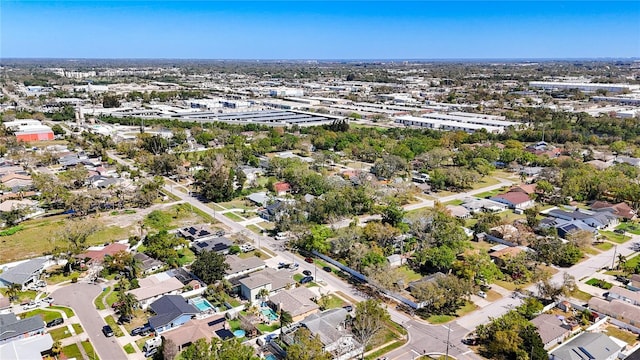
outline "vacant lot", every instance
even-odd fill
[[[38,256],[51,251],[57,246],[66,248],[68,244],[60,240],[56,240],[57,234],[61,232],[64,226],[64,222],[69,217],[62,215],[29,220],[22,223],[23,229],[12,235],[0,237],[0,263],[4,263]],[[90,236],[87,241],[87,245],[94,245],[128,238],[132,229],[128,227],[106,226],[102,220],[98,218],[99,230]]]

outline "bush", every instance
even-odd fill
[[[17,225],[19,226],[15,226],[2,231],[0,231],[0,236],[10,236],[24,229],[25,228],[21,225]]]
[[[241,251],[240,247],[237,245],[232,245],[229,249],[229,254],[231,254],[231,255],[240,253]]]
[[[73,274],[71,277],[71,283],[77,283],[78,279],[78,275],[77,274]]]

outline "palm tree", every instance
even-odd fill
[[[51,350],[51,355],[52,355],[57,358],[57,357],[62,351],[62,345],[60,340],[56,340],[53,344]]]
[[[5,293],[9,298],[10,301],[15,301],[18,297],[19,292],[22,290],[22,286],[20,284],[12,283],[7,288]]]
[[[269,294],[269,290],[265,288],[263,288],[258,292],[258,296],[263,300],[261,301],[266,301],[267,298]]]
[[[281,310],[279,316],[280,314],[280,333],[282,336],[282,329],[287,326],[288,326],[293,323],[293,319],[291,314],[287,311]]]
[[[132,316],[135,307],[138,301],[134,295],[130,293],[127,293],[122,290],[117,294],[119,304],[118,309],[122,316]]]
[[[620,269],[621,267],[624,268],[626,264],[627,258],[622,254],[618,254],[618,267],[616,268]]]

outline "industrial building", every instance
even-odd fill
[[[408,126],[412,126],[445,131],[463,131],[469,133],[473,133],[481,129],[485,129],[489,133],[501,133],[504,131],[504,127],[484,125],[480,125],[471,123],[467,123],[449,120],[434,119],[421,117],[409,116],[401,116],[395,118],[395,122]]]
[[[37,141],[54,140],[54,134],[51,128],[34,119],[21,119],[3,123],[7,129],[14,131],[17,141],[21,141],[28,142]]]
[[[236,124],[252,124],[270,126],[290,126],[294,125],[303,126],[314,126],[332,123],[334,121],[344,119],[340,117],[328,115],[294,111],[266,110],[264,111],[236,112],[232,113],[203,112],[199,112],[175,115],[171,117],[184,121],[205,122],[222,122]]]
[[[598,90],[605,90],[609,92],[618,93],[625,91],[640,90],[640,85],[596,83],[581,83],[577,82],[573,83],[567,82],[556,82],[536,81],[532,81],[528,83],[530,87],[540,88],[546,90],[562,90],[575,89],[587,92],[594,92]]]

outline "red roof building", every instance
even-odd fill
[[[104,257],[108,255],[111,256],[121,251],[125,251],[128,249],[128,245],[124,244],[116,243],[112,243],[99,250],[89,250],[83,254],[77,255],[81,259],[87,259],[88,257],[87,263],[92,262],[99,262],[103,261]]]
[[[278,182],[273,185],[275,192],[279,195],[283,195],[291,190],[291,187],[289,183],[285,182]]]

